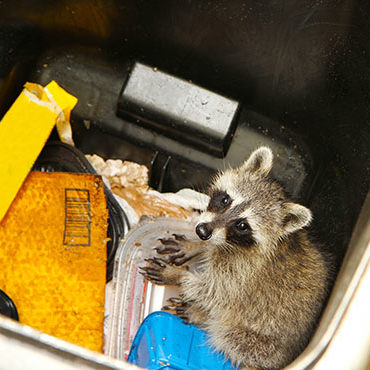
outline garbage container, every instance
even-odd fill
[[[4,115],[27,80],[44,84],[54,80],[80,100],[71,116],[75,145],[85,153],[96,153],[105,158],[121,158],[147,165],[150,170],[150,186],[162,191],[175,191],[187,186],[203,191],[213,174],[226,165],[235,166],[242,162],[252,149],[262,144],[271,146],[277,155],[275,175],[295,197],[313,210],[315,238],[336,255],[339,278],[313,342],[292,366],[299,368],[317,366],[333,338],[346,309],[356,297],[354,293],[365,272],[369,257],[369,201],[365,202],[370,183],[370,20],[370,5],[367,1],[346,0],[339,3],[325,0],[319,2],[307,1],[262,2],[255,0],[176,1],[172,0],[134,1],[67,1],[8,1],[0,1],[0,118]],[[168,86],[179,86],[223,104],[223,114],[231,107],[216,133],[207,129],[207,113],[201,103],[199,111],[205,118],[195,123],[195,128],[181,115],[167,107],[164,113],[154,106],[141,111],[146,98],[140,91],[128,90],[132,81],[152,77],[151,71],[162,73]],[[0,320],[0,335],[16,338],[21,343],[34,340],[31,354],[52,351],[65,366],[81,359],[92,368],[112,368],[124,366],[57,343],[44,343],[42,337],[26,338],[28,334],[14,324]],[[357,348],[361,356],[354,356],[352,364],[364,364],[368,355],[367,339],[350,338],[350,345]],[[123,106],[121,97],[136,94],[133,106]],[[0,357],[0,367],[4,367],[11,357]]]

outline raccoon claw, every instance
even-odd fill
[[[158,254],[170,254],[175,252],[179,252],[180,250],[180,248],[178,247],[167,245],[162,245],[152,248],[157,251]]]
[[[166,245],[175,245],[175,246],[179,244],[175,239],[171,238],[160,238],[157,240],[161,242],[161,244]]]
[[[177,266],[180,266],[184,264],[194,257],[194,255],[188,255],[184,252],[182,252],[180,253],[174,254],[168,258],[169,262]]]
[[[145,261],[150,263],[150,265],[148,266],[139,267],[140,271],[138,272],[141,274],[148,280],[154,283],[159,285],[164,284],[163,279],[162,271],[166,266],[166,262],[163,260],[159,258],[153,257],[155,258],[146,258]]]
[[[170,254],[166,257],[166,261],[171,264],[178,266],[182,265],[194,257],[192,255],[188,255],[184,252],[173,250],[173,252],[171,252],[170,248],[167,248],[165,252],[164,253],[163,249],[158,248],[154,248],[157,252],[159,254]]]
[[[178,252],[180,252],[181,248],[180,243],[178,242],[183,242],[187,240],[183,235],[177,234],[172,234],[173,238],[163,238],[157,239],[160,241],[161,245],[157,246],[153,249],[157,251],[158,254],[172,254]]]
[[[177,297],[172,297],[166,300],[171,303],[169,304],[171,305],[167,305],[164,307],[170,307],[170,309],[175,310],[179,310],[184,311],[185,309],[188,305],[188,303],[181,298]]]
[[[187,304],[182,298],[178,297],[171,297],[166,301],[168,301],[175,304],[180,305],[180,304],[182,305]]]
[[[172,254],[180,251],[181,247],[180,249],[179,243],[174,239],[172,238],[163,239],[165,238],[162,238],[158,239],[161,244],[160,245],[153,248],[158,254],[163,255]]]
[[[149,272],[139,271],[140,274],[143,275],[146,280],[148,280],[153,283],[157,285],[162,285],[164,284],[160,278],[159,276],[154,275]],[[142,269],[144,268],[140,267],[138,268]]]
[[[162,307],[163,310],[170,311],[174,311],[178,317],[182,318],[183,319],[188,320],[188,318],[186,314],[186,308],[188,307],[188,303],[177,297],[172,297],[167,300],[167,301],[171,303]]]
[[[160,255],[167,255],[165,260],[169,263],[174,265],[179,266],[183,264],[193,257],[187,257],[187,255],[182,249],[181,242],[183,243],[187,241],[186,237],[182,235],[178,234],[172,234],[173,238],[162,239],[158,239],[161,244],[153,248]]]
[[[178,268],[167,263],[164,259],[155,257],[151,258],[146,258],[145,260],[150,265],[139,267],[141,271],[139,271],[146,279],[156,284],[161,285],[178,285],[184,270]]]
[[[154,257],[152,258],[148,258],[144,259],[145,261],[163,268],[166,267],[166,261],[160,258]]]
[[[172,234],[175,239],[175,240],[183,242],[187,241],[187,239],[184,235],[178,234]]]
[[[143,274],[150,274],[152,276],[158,276],[159,278],[160,274],[160,273],[157,269],[149,267],[138,267],[142,270]]]
[[[194,257],[200,253],[186,250],[189,248],[187,239],[184,235],[180,234],[172,234],[172,238],[162,238],[158,239],[161,244],[153,248],[160,255],[164,255],[165,261],[176,266],[180,266],[184,264]]]

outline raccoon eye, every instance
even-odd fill
[[[221,199],[221,204],[225,206],[229,205],[231,200],[229,196],[227,195],[225,196]]]
[[[240,231],[245,231],[250,229],[249,224],[245,221],[238,221],[235,225],[236,228]]]
[[[222,191],[215,191],[212,195],[211,199],[208,206],[207,210],[211,212],[221,212],[225,211],[232,202],[232,200],[228,194],[226,192]]]

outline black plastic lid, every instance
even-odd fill
[[[4,291],[0,290],[0,314],[7,316],[18,321],[19,319],[17,309],[13,301],[12,300]]]

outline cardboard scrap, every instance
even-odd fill
[[[100,176],[85,174],[51,173],[31,172],[21,188],[0,225],[0,288],[12,298],[18,310],[20,322],[31,326],[49,334],[97,351],[102,351],[103,341],[104,303],[106,272],[107,212],[103,182]]]
[[[63,136],[69,137],[72,141],[71,134],[68,130],[70,113],[77,102],[76,98],[64,91],[54,80],[44,88],[39,85],[31,83],[26,83],[25,88],[16,100],[0,122],[0,172],[1,176],[0,189],[0,221],[1,221],[42,149],[54,126],[56,123],[59,132],[64,132]]]

